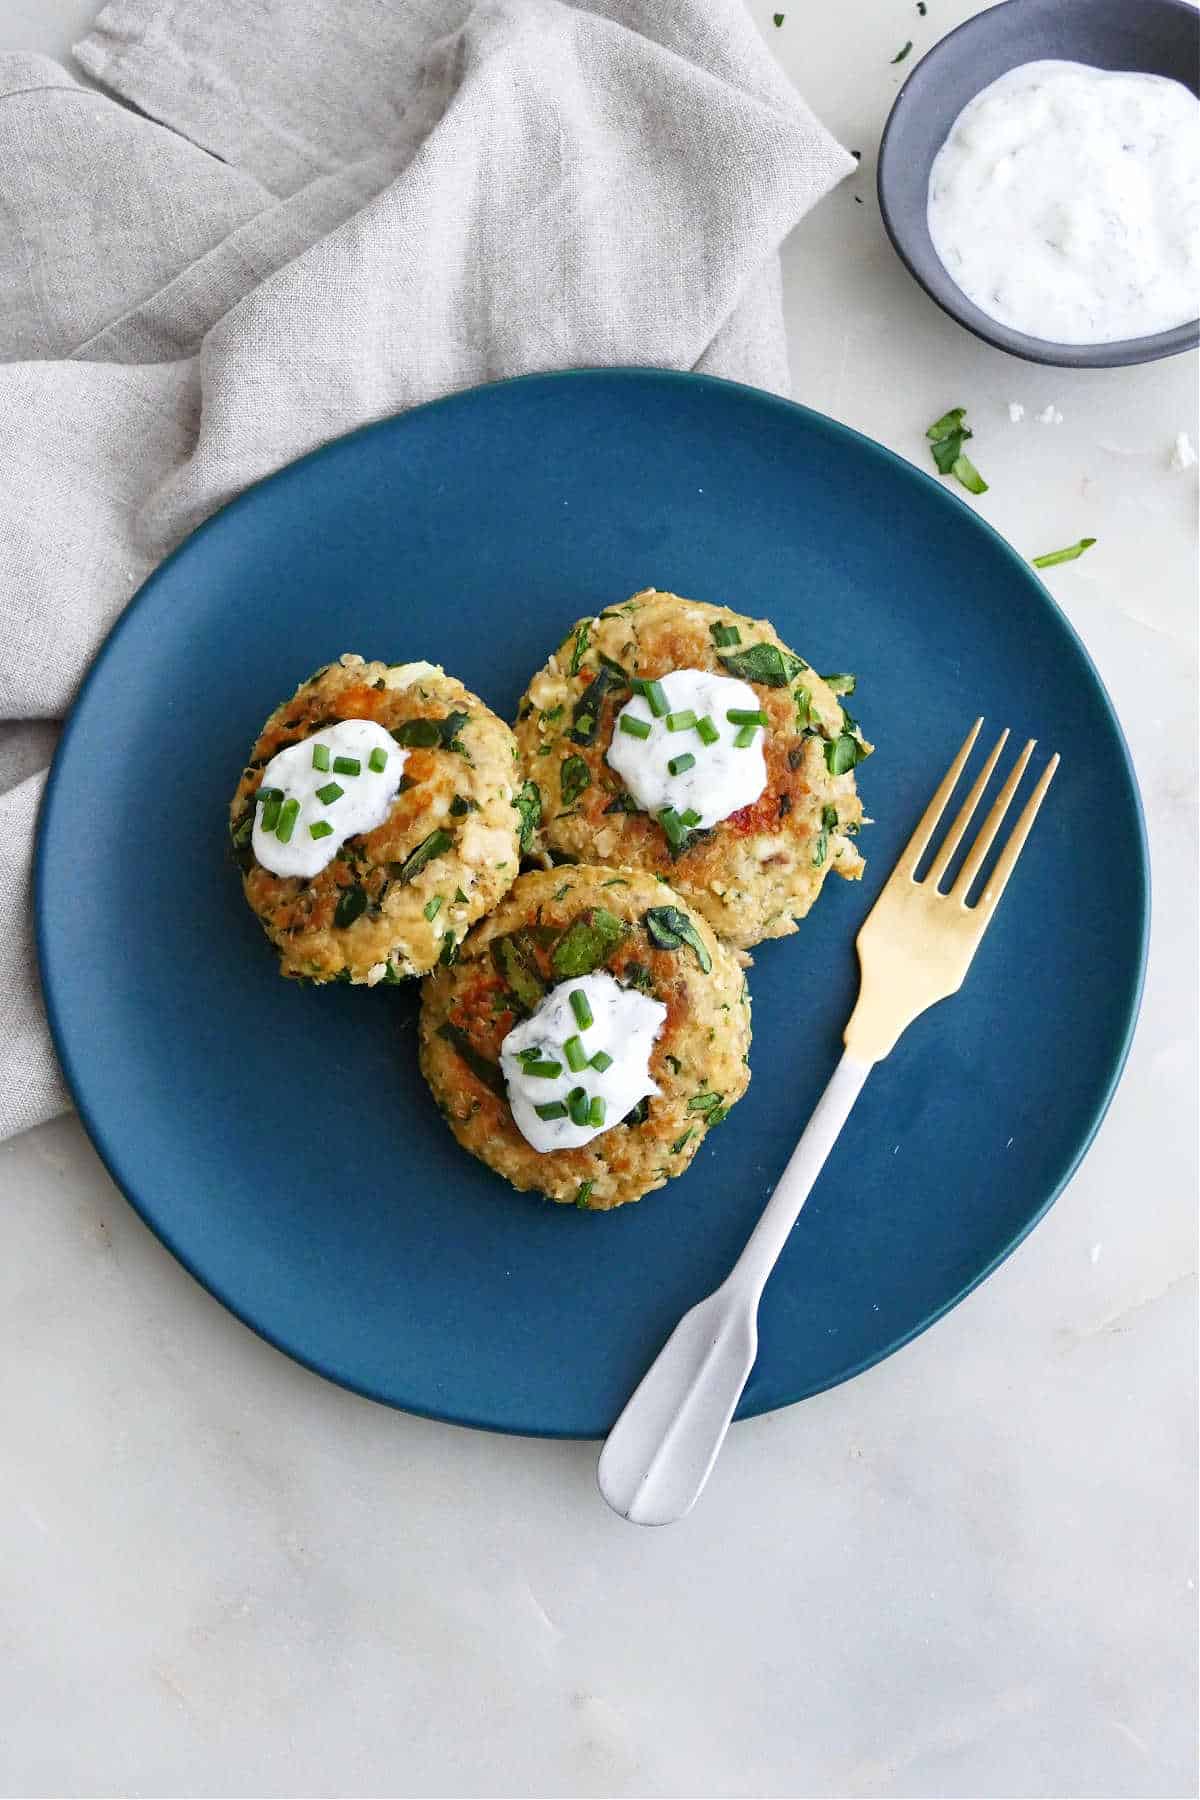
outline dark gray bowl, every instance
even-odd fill
[[[980,311],[956,285],[936,255],[927,227],[927,191],[931,165],[960,111],[978,92],[1010,69],[1036,59],[1064,59],[1112,70],[1136,71],[1170,77],[1200,94],[1200,14],[1185,0],[1005,0],[946,35],[915,67],[895,100],[881,141],[876,178],[883,222],[897,253],[926,292],[944,310],[980,338],[1027,361],[1071,367],[1107,367],[1131,365],[1179,353],[1200,343],[1200,322],[1191,321],[1152,336],[1094,345],[1061,345],[1014,331]]]

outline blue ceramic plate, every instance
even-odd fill
[[[943,487],[851,430],[763,393],[701,377],[621,370],[537,377],[462,394],[339,441],[255,488],[200,529],[149,581],[108,638],[68,722],[43,808],[36,906],[42,972],[56,1043],[86,1126],[114,1178],[154,1230],[206,1286],[258,1332],[317,1370],[374,1398],[445,1419],[525,1433],[601,1435],[681,1313],[726,1273],[834,1064],[855,991],[854,934],[974,714],[1063,751],[1063,768],[963,993],[920,1019],[872,1078],[796,1229],[763,1303],[760,1357],[740,1409],[750,1415],[794,1401],[867,1368],[935,1320],[1008,1255],[1060,1191],[1090,1142],[1118,1080],[1138,1004],[1146,944],[1147,872],[1139,799],[1120,728],[1081,644],[1025,563]],[[871,827],[863,884],[833,882],[799,935],[755,954],[752,1088],[681,1181],[613,1215],[592,1215],[518,1195],[457,1149],[415,1065],[416,991],[304,990],[281,981],[225,853],[227,797],[262,718],[302,678],[340,652],[441,661],[510,718],[525,682],[573,620],[650,584],[764,615],[817,667],[858,672],[856,710],[879,751],[859,772]],[[292,1086],[289,1106],[267,1105],[283,1064]]]

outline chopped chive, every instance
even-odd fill
[[[454,904],[468,904],[468,898],[466,894],[462,891],[461,887],[457,887],[455,892],[454,899]]]
[[[676,1155],[680,1154],[694,1134],[694,1127],[683,1133],[679,1139],[671,1146],[671,1154]]]
[[[588,1114],[588,1121],[591,1126],[596,1127],[602,1126],[605,1122],[606,1112],[606,1102],[602,1097],[596,1096],[591,1099]]]
[[[694,710],[688,709],[680,712],[667,714],[665,720],[666,727],[668,731],[674,732],[693,728],[697,723],[697,716]]]
[[[594,1186],[594,1180],[589,1179],[580,1183],[574,1199],[574,1205],[579,1209],[590,1210],[590,1196]]]
[[[328,772],[330,768],[330,751],[327,745],[321,744],[315,744],[312,751],[312,767],[319,772]]]
[[[593,1014],[586,995],[582,990],[576,989],[571,992],[569,998],[571,1008],[581,1031],[590,1027],[594,1021]]]
[[[856,687],[856,675],[852,673],[835,673],[821,677],[831,689],[834,694],[839,696],[854,694]]]
[[[650,737],[652,726],[647,722],[627,713],[622,713],[619,729],[624,733],[640,739],[644,739]]]
[[[279,788],[263,786],[258,789],[253,797],[255,801],[265,803],[273,799],[282,800],[284,796],[284,790]]]
[[[1070,547],[1041,555],[1032,559],[1033,566],[1040,569],[1054,566],[1077,559],[1082,553],[1098,541],[1091,537],[1085,537]]]
[[[575,1087],[567,1096],[567,1107],[569,1116],[572,1122],[579,1126],[586,1126],[589,1122],[590,1105],[588,1095],[582,1087]]]
[[[646,700],[653,717],[664,717],[670,708],[660,680],[643,680],[633,684],[635,690]]]
[[[290,842],[300,810],[300,803],[296,798],[292,798],[283,803],[276,829],[276,834],[279,841],[283,843]]]
[[[710,626],[710,632],[717,647],[727,647],[741,643],[740,631],[738,628],[719,623]]]
[[[705,715],[697,720],[695,728],[703,743],[707,746],[717,742],[719,738],[719,730],[709,715]]]
[[[318,840],[333,834],[333,827],[323,820],[319,820],[309,826],[310,838]]]
[[[659,823],[665,834],[672,849],[677,851],[682,847],[686,833],[686,828],[676,809],[667,806],[657,815]]]
[[[557,1077],[562,1071],[562,1064],[556,1061],[549,1060],[545,1061],[531,1061],[523,1063],[523,1072],[530,1077],[550,1079]]]
[[[351,776],[357,776],[361,774],[361,763],[360,759],[343,756],[339,756],[334,758],[332,767],[335,773]]]
[[[696,758],[692,753],[686,752],[668,761],[668,770],[672,776],[682,775],[695,766]]]
[[[386,767],[388,759],[388,752],[378,745],[371,751],[368,761],[368,768],[374,772],[382,772]]]
[[[516,1051],[516,1059],[523,1064],[541,1059],[542,1053],[538,1046],[530,1046]]]
[[[263,807],[260,821],[262,832],[267,833],[273,833],[277,827],[283,802],[283,795],[278,792],[272,792],[271,797],[267,799]]]
[[[555,1101],[536,1105],[534,1109],[538,1117],[546,1121],[556,1120],[566,1117],[568,1112],[566,1105],[559,1101]]]
[[[765,712],[760,709],[735,709],[727,710],[726,717],[729,722],[742,726],[751,725],[760,725],[766,727],[769,723],[768,717]]]
[[[568,1066],[572,1072],[579,1072],[588,1066],[588,1056],[581,1039],[578,1035],[573,1035],[564,1043],[563,1050]]]
[[[430,922],[435,918],[443,903],[443,897],[439,894],[433,896],[426,904],[423,910],[424,917]]]
[[[757,725],[747,724],[741,727],[734,738],[734,746],[740,748],[746,748],[754,743]]]
[[[603,1073],[612,1065],[613,1058],[606,1052],[602,1050],[594,1053],[590,1059],[590,1066],[598,1072]]]
[[[680,816],[682,824],[689,829],[693,828],[699,824],[701,816],[699,812],[691,808],[687,808]]]
[[[825,805],[822,810],[822,825],[825,830],[837,829],[838,824],[838,813],[836,808],[830,805]]]
[[[345,790],[335,782],[330,782],[317,790],[316,796],[323,804],[327,806],[332,804],[343,795]]]

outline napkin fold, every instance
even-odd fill
[[[529,371],[620,363],[701,369],[786,392],[778,249],[789,230],[854,164],[785,80],[737,0],[113,0],[74,53],[83,70],[120,100],[86,87],[46,57],[0,54],[0,792],[0,1030],[9,1076],[0,1089],[0,1137],[42,1121],[68,1105],[38,995],[30,921],[30,859],[44,774],[56,728],[104,634],[149,571],[188,531],[243,488],[329,438],[449,391]]]

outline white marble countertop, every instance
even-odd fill
[[[962,0],[854,0],[823,8],[752,0],[767,37],[826,122],[863,155],[862,172],[807,219],[785,253],[796,396],[924,463],[923,426],[950,404],[967,404],[991,487],[979,508],[1026,555],[1095,534],[1097,550],[1049,579],[1108,680],[1141,773],[1154,858],[1155,922],[1145,1009],[1126,1076],[1098,1141],[1064,1197],[1009,1262],[951,1316],[880,1368],[797,1408],[736,1427],[700,1508],[671,1532],[643,1533],[608,1514],[594,1488],[595,1447],[497,1438],[400,1416],[328,1386],[260,1342],[195,1285],[122,1202],[73,1119],[0,1147],[0,1792],[11,1795],[1181,1796],[1195,1793],[1195,694],[1197,472],[1168,467],[1176,432],[1196,434],[1196,358],[1093,374],[1031,368],[978,343],[932,307],[891,255],[873,197],[873,148],[902,73],[889,60],[910,36],[916,55],[977,7]],[[0,0],[0,46],[63,53],[97,10],[91,0]]]

